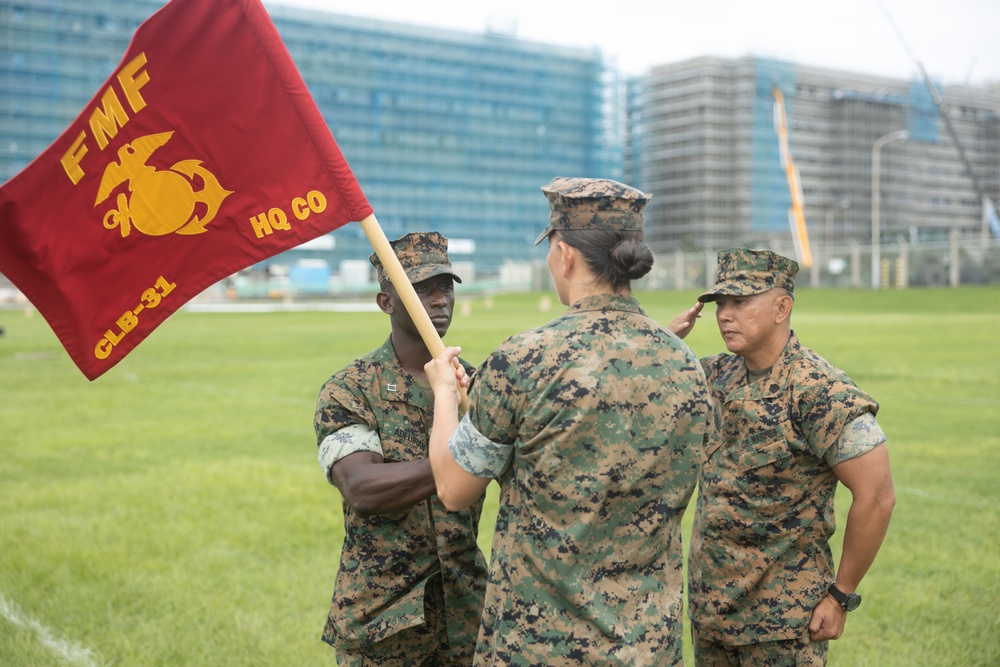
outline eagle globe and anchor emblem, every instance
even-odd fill
[[[129,194],[118,193],[115,207],[107,211],[103,219],[104,227],[110,230],[118,227],[123,238],[128,236],[132,227],[145,235],[162,236],[173,233],[191,235],[203,233],[216,215],[223,200],[234,192],[221,187],[216,177],[201,165],[201,160],[189,159],[177,162],[167,170],[158,169],[145,163],[155,150],[167,143],[175,132],[170,131],[139,137],[118,150],[118,161],[110,163],[105,169],[94,206],[103,203],[117,187],[128,181]],[[204,213],[197,216],[196,211],[199,204],[204,204]],[[199,178],[202,184],[201,190],[194,190]]]

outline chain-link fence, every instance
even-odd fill
[[[812,266],[800,268],[797,285],[815,288],[861,288],[894,289],[929,286],[955,286],[967,284],[1000,284],[1000,245],[987,244],[977,241],[953,241],[946,243],[912,245],[904,243],[881,245],[876,255],[868,245],[851,244],[812,250]],[[653,270],[637,287],[646,289],[698,289],[709,286],[714,282],[717,252],[713,251],[679,252],[657,255]],[[782,254],[794,257],[794,252],[775,249]]]
[[[801,269],[796,282],[798,287],[823,288],[901,289],[915,287],[951,287],[970,284],[1000,284],[1000,245],[954,240],[948,243],[910,245],[905,243],[881,245],[874,263],[871,246],[856,244],[813,249],[812,265]],[[379,287],[371,280],[345,282],[334,274],[328,279],[325,289],[314,280],[298,285],[295,274],[250,269],[230,277],[205,291],[195,302],[304,302],[322,300],[372,300]],[[651,273],[633,285],[637,289],[684,290],[705,288],[714,283],[717,251],[658,253]],[[505,265],[498,276],[484,276],[462,282],[463,294],[551,290],[552,284],[545,262],[511,262]],[[0,274],[0,308],[32,307],[24,295]],[[774,248],[781,254],[794,257],[793,249]]]

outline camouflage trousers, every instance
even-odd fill
[[[426,620],[424,624],[403,630],[355,652],[336,651],[337,666],[342,667],[471,667],[474,645],[453,653],[448,640],[443,589],[439,577],[435,577],[427,586],[424,599]]]
[[[827,661],[828,641],[813,642],[806,638],[766,642],[753,644],[730,646],[700,637],[693,632],[693,638],[696,667],[824,667]]]

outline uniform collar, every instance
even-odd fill
[[[767,375],[756,383],[748,382],[745,361],[738,356],[738,363],[734,363],[715,381],[715,388],[727,397],[753,400],[758,399],[772,398],[779,395],[783,391],[789,380],[793,361],[798,355],[801,349],[801,345],[793,330],[783,350]],[[737,391],[740,396],[735,396]]]
[[[432,404],[430,393],[424,390],[403,367],[396,354],[390,337],[375,352],[374,356],[381,366],[377,378],[380,397],[388,401],[401,401],[422,407],[430,408]]]
[[[645,314],[636,298],[631,295],[621,295],[605,293],[583,297],[569,307],[567,314],[589,311],[621,311]]]

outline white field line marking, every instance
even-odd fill
[[[91,649],[79,646],[67,640],[57,637],[54,631],[31,618],[26,618],[18,606],[0,592],[0,614],[14,625],[34,631],[43,645],[71,665],[78,665],[82,667],[99,667],[92,657],[93,653]]]

